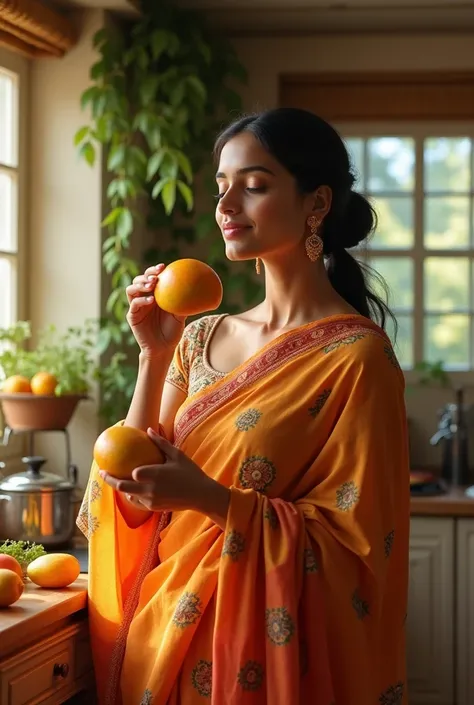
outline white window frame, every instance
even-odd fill
[[[366,138],[383,136],[398,137],[411,137],[415,139],[416,158],[415,167],[415,193],[419,190],[423,181],[423,155],[421,139],[429,137],[467,137],[474,140],[474,122],[434,121],[413,122],[397,121],[364,122],[351,123],[347,122],[336,124],[337,128],[343,138]],[[417,335],[415,330],[424,329],[423,288],[423,267],[424,259],[429,256],[462,257],[470,257],[474,267],[474,242],[472,232],[470,249],[460,250],[426,250],[423,244],[423,199],[418,195],[415,201],[414,223],[415,235],[413,249],[376,249],[371,246],[370,251],[374,257],[411,257],[414,261],[414,295],[413,318],[414,342],[414,364],[424,358],[422,346],[423,334]],[[455,384],[471,384],[474,362],[471,358],[471,368],[467,370],[449,370],[449,374]],[[474,344],[472,337],[474,329],[474,305],[473,276],[469,280],[470,290],[470,317],[471,351]],[[408,383],[415,382],[420,375],[414,369],[405,369],[405,376]],[[474,193],[471,193],[471,216],[474,205]],[[355,188],[359,191],[360,185],[356,184]],[[376,199],[374,204],[376,209]]]
[[[14,315],[17,320],[28,319],[27,303],[28,299],[26,263],[27,263],[27,245],[28,183],[27,179],[28,119],[29,76],[30,62],[25,58],[0,47],[0,67],[16,77],[18,94],[17,107],[17,128],[16,133],[18,152],[18,165],[13,169],[17,177],[17,247],[15,252],[1,252],[1,256],[16,259],[16,270],[14,300]],[[2,430],[0,427],[0,460],[9,461],[7,470],[14,469],[11,460],[20,456],[23,448],[23,440],[21,436],[12,436],[9,444],[6,448],[1,443]],[[11,166],[0,164],[0,168],[11,171]]]

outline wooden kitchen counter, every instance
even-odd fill
[[[452,488],[446,494],[428,497],[411,497],[411,516],[436,516],[474,518],[474,499],[467,497],[464,493],[464,488]]]
[[[18,601],[9,607],[0,610],[0,705],[26,705],[32,703],[50,705],[59,705],[67,702],[74,696],[80,697],[79,702],[92,703],[94,698],[94,678],[87,620],[87,575],[81,575],[69,588],[53,590],[40,588],[29,581],[25,585],[24,592]]]
[[[53,625],[57,625],[85,609],[87,601],[87,576],[81,574],[78,579],[67,588],[54,590],[41,588],[35,585],[30,580],[26,582],[24,592],[18,601],[7,608],[0,609],[0,659],[33,639],[37,640],[38,636],[49,629]]]

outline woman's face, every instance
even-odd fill
[[[307,233],[307,219],[314,211],[316,195],[303,196],[297,191],[295,179],[264,148],[250,132],[243,132],[231,139],[222,149],[216,179],[219,192],[216,219],[224,238],[227,257],[231,260],[245,260],[257,257],[277,258],[289,250],[301,246],[302,239]]]

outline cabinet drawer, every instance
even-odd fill
[[[54,696],[59,690],[70,691],[74,680],[81,677],[90,667],[88,656],[88,640],[84,629],[79,626],[73,626],[65,629],[53,636],[46,639],[0,663],[0,705],[33,705],[47,701],[62,702],[58,695],[58,701]]]

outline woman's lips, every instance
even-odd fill
[[[241,235],[243,231],[249,229],[250,226],[247,226],[235,224],[230,224],[223,227],[223,232],[226,239],[233,239],[237,238]]]

